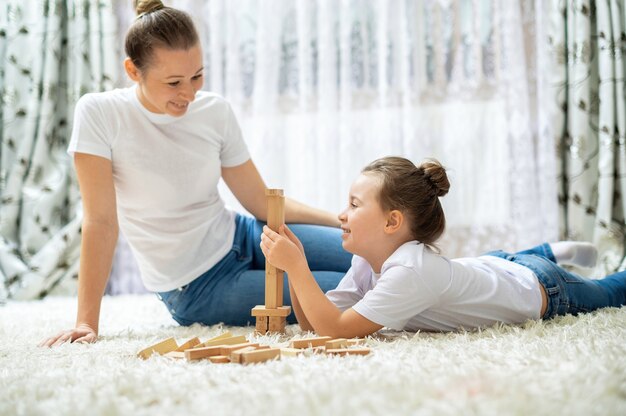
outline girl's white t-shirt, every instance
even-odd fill
[[[217,263],[231,248],[235,232],[234,213],[226,209],[217,189],[222,167],[238,166],[249,160],[250,156],[235,117],[228,103],[221,96],[201,90],[182,117],[151,113],[138,101],[135,87],[83,95],[76,105],[73,129],[68,151],[72,155],[77,152],[99,156],[111,160],[117,203],[119,225],[135,256],[146,288],[153,291],[169,291],[188,283]]]
[[[529,319],[539,319],[542,302],[538,279],[529,268],[494,256],[484,256],[473,258],[448,259],[435,253],[416,240],[401,245],[383,264],[380,274],[376,274],[363,258],[354,255],[351,268],[335,290],[328,291],[326,295],[341,311],[350,308],[371,321],[386,327],[399,330],[453,331],[461,328],[470,329],[490,326],[497,322],[512,323],[521,323]]]

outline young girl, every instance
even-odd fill
[[[136,2],[138,16],[128,31],[125,42],[127,57],[123,65],[135,86],[102,93],[86,94],[77,103],[69,152],[73,154],[84,210],[78,290],[78,308],[76,325],[43,341],[41,345],[50,346],[69,341],[92,342],[97,339],[101,300],[110,271],[119,225],[136,257],[145,286],[158,294],[176,321],[186,326],[193,323],[243,325],[251,321],[250,309],[264,302],[265,260],[259,248],[262,222],[227,211],[218,193],[218,179],[222,178],[244,207],[258,219],[265,220],[267,208],[264,183],[252,161],[231,108],[219,95],[200,90],[203,83],[202,51],[196,30],[188,14],[163,5],[160,0],[143,0]],[[339,229],[319,226],[340,226],[335,216],[288,199],[285,205],[286,221],[319,225],[295,225],[294,229],[308,249],[317,253],[311,266],[320,286],[327,290],[335,288],[350,266],[351,255],[342,249]]]
[[[497,251],[475,258],[446,259],[432,248],[445,229],[445,217],[439,199],[448,192],[449,184],[445,170],[436,160],[428,161],[417,167],[410,161],[400,157],[387,157],[371,162],[351,186],[347,209],[339,215],[343,232],[343,247],[354,255],[351,268],[336,289],[324,294],[313,278],[308,268],[304,250],[297,237],[285,226],[277,233],[266,227],[261,240],[261,247],[269,262],[287,272],[293,305],[298,320],[303,330],[313,330],[319,334],[345,338],[366,336],[385,327],[400,330],[452,331],[461,328],[469,329],[488,326],[497,322],[520,323],[530,319],[548,319],[556,315],[575,314],[609,306],[626,305],[626,272],[617,273],[600,280],[588,280],[562,269],[557,262],[590,267],[596,262],[596,249],[588,243],[564,242],[542,245],[529,250],[513,254]]]

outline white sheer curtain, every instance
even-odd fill
[[[402,155],[418,163],[425,157],[437,157],[448,169],[453,188],[443,200],[449,224],[441,245],[447,256],[473,255],[492,248],[517,249],[558,237],[556,177],[554,139],[548,122],[552,104],[546,94],[546,44],[541,1],[469,0],[250,0],[172,1],[164,3],[191,12],[200,30],[204,48],[206,71],[205,88],[225,95],[235,109],[254,160],[269,186],[284,188],[288,196],[337,213],[344,205],[350,184],[363,166],[375,158],[391,154]],[[128,1],[119,7],[121,34],[133,17]],[[234,208],[240,208],[224,186],[225,198]]]

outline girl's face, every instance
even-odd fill
[[[347,251],[367,259],[371,253],[376,253],[379,244],[385,236],[384,229],[387,222],[387,217],[378,200],[382,180],[374,174],[361,174],[351,186],[348,204],[347,208],[338,215],[343,232],[342,239],[343,248]]]
[[[163,48],[158,48],[154,50],[153,60],[143,72],[137,71],[135,78],[129,71],[130,76],[138,83],[138,98],[145,108],[154,113],[171,115],[177,117],[184,115],[189,105],[195,98],[196,92],[202,87],[203,81],[202,49],[198,45],[186,50],[171,50]]]

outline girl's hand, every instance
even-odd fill
[[[67,342],[90,343],[94,343],[97,339],[97,335],[96,331],[86,324],[81,324],[72,329],[62,331],[55,335],[42,341],[38,346],[41,347],[51,347],[61,345]]]
[[[307,263],[303,247],[300,241],[286,225],[281,225],[278,233],[272,230],[268,226],[264,226],[260,246],[268,262],[275,267],[288,272],[298,266]]]

